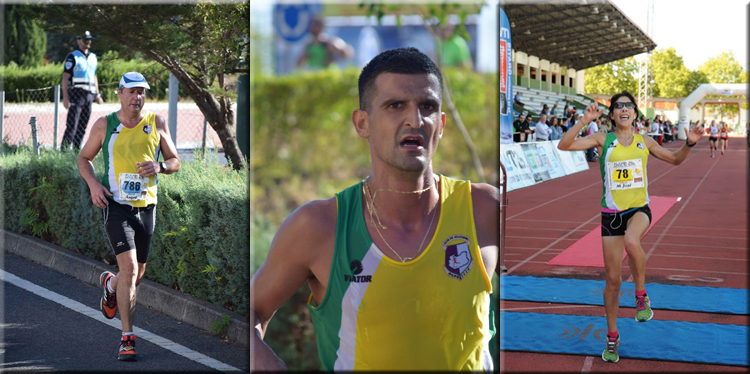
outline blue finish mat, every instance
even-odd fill
[[[605,281],[502,275],[500,279],[500,299],[505,300],[545,302],[590,305],[603,305],[603,290],[605,286]],[[748,315],[748,290],[727,288],[671,285],[652,283],[646,283],[646,290],[651,301],[651,305],[658,315],[658,309],[704,312]],[[620,294],[620,307],[635,307],[634,292],[634,283],[623,282]]]
[[[643,323],[636,322],[633,318],[618,318],[618,329],[621,341],[619,349],[620,358],[631,358],[733,365],[748,365],[748,326],[687,322],[653,320]],[[501,350],[590,355],[600,357],[606,345],[606,336],[607,326],[605,317],[533,313],[503,312],[501,316]]]

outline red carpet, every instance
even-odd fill
[[[601,228],[597,227],[582,238],[547,263],[549,265],[587,266],[592,267],[604,267],[601,245]],[[678,197],[661,197],[651,196],[649,207],[651,209],[652,219],[651,225],[646,232],[647,233],[653,225],[661,219],[666,213],[677,201]],[[627,254],[623,251],[623,260]]]

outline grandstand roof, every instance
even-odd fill
[[[520,51],[578,70],[607,63],[653,50],[657,45],[643,31],[613,4],[607,0],[559,0],[554,3],[537,2],[507,3],[502,6],[508,17],[511,27],[513,50]]]

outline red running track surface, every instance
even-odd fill
[[[681,165],[675,166],[651,157],[648,164],[649,192],[652,196],[682,197],[645,235],[641,242],[647,257],[646,283],[738,288],[748,288],[747,207],[747,152],[745,139],[732,140],[724,156],[719,151],[714,159],[709,157],[708,140],[705,136]],[[598,163],[589,163],[589,170],[508,193],[507,220],[505,226],[505,263],[511,275],[604,280],[604,269],[596,267],[549,265],[549,261],[599,226],[600,218],[601,180]],[[601,356],[587,356],[501,351],[501,372],[592,372],[596,371],[629,372],[689,372],[698,371],[721,372],[747,372],[746,367],[620,358],[616,364],[602,362]],[[511,311],[604,316],[604,308],[599,306],[570,305],[547,303],[501,301],[500,311]],[[655,319],[749,325],[750,316],[658,310],[658,301],[654,300]],[[621,307],[617,317],[633,318],[635,309]],[[623,261],[623,281],[632,281],[627,261]],[[684,142],[664,143],[666,148],[677,150]]]

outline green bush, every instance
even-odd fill
[[[159,177],[158,199],[155,230],[146,275],[150,279],[245,315],[249,309],[249,208],[245,172],[236,172],[218,164],[218,156],[214,155],[207,161],[184,162],[179,173]],[[78,173],[75,154],[43,150],[41,157],[36,157],[24,146],[14,152],[0,156],[0,169],[3,174],[5,214],[5,229],[36,236],[86,256],[112,264],[116,261],[103,229],[101,211],[92,204],[88,186]],[[95,160],[97,176],[102,176],[103,162]]]
[[[370,155],[367,140],[357,136],[351,121],[351,112],[359,106],[357,83],[359,70],[326,70],[314,73],[304,72],[282,77],[258,77],[251,84],[252,99],[251,117],[253,142],[250,152],[254,177],[251,187],[251,198],[256,209],[277,225],[295,208],[311,200],[330,196],[364,178],[370,170]],[[454,100],[484,168],[483,172],[488,183],[497,185],[499,179],[498,164],[498,125],[496,75],[449,69],[444,74],[450,79]],[[478,181],[469,151],[444,104],[447,118],[445,132],[433,162],[434,171],[453,177]]]
[[[149,100],[167,100],[168,93],[169,72],[161,65],[153,61],[139,60],[125,60],[113,58],[106,56],[99,56],[99,61],[97,69],[97,77],[101,93],[105,102],[117,102],[115,91],[123,74],[130,71],[137,71],[143,74],[147,79],[151,88],[149,92]],[[13,91],[22,90],[38,89],[61,84],[63,71],[63,63],[58,63],[37,67],[23,68],[13,64],[6,66],[0,66],[0,75],[4,84],[3,89],[6,93],[6,102],[22,102],[32,100],[54,101],[54,95],[51,89],[44,98],[26,93]],[[181,87],[179,97],[188,97]]]

